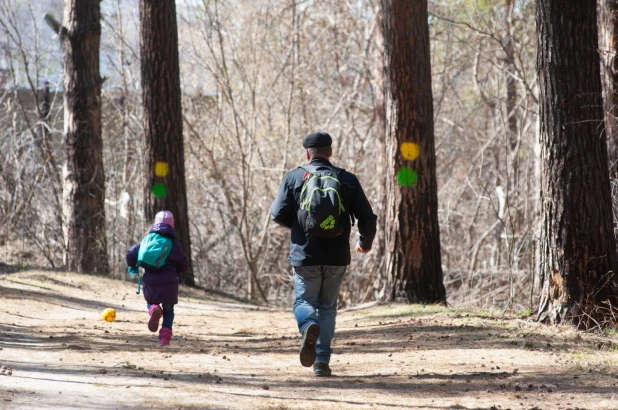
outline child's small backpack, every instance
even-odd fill
[[[137,261],[138,265],[147,270],[156,270],[164,266],[172,248],[172,239],[166,237],[155,232],[152,232],[145,236],[141,242],[138,254],[138,259]]]

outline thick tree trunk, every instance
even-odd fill
[[[392,298],[404,297],[408,302],[442,303],[446,301],[442,270],[439,232],[432,88],[427,1],[382,0],[384,45],[385,49],[385,93],[387,124],[387,166],[388,178],[387,191],[386,268],[391,280]]]
[[[191,252],[185,177],[180,79],[179,73],[178,38],[175,2],[171,0],[139,0],[140,16],[141,58],[142,90],[144,109],[144,159],[145,173],[144,216],[150,223],[159,210],[169,210],[174,214],[176,230],[184,252],[191,262]],[[194,286],[194,278],[192,270],[180,275],[180,282]]]
[[[105,179],[102,156],[101,119],[101,101],[100,97],[102,80],[99,71],[99,51],[101,31],[99,0],[67,0],[65,4],[64,17],[64,25],[61,36],[64,52],[64,139],[63,143],[66,159],[63,172],[63,206],[64,222],[63,226],[66,245],[65,262],[67,269],[90,274],[105,275],[109,274],[105,225]]]
[[[537,61],[540,95],[542,178],[541,187],[542,207],[541,258],[542,292],[538,318],[556,323],[570,321],[582,327],[589,328],[610,318],[609,305],[618,306],[616,271],[616,246],[613,234],[607,151],[603,121],[599,56],[597,52],[598,38],[595,3],[588,0],[537,0],[538,57]]]
[[[601,75],[604,93],[604,99],[606,130],[609,154],[609,163],[612,174],[616,173],[618,166],[618,60],[617,56],[618,38],[618,0],[599,0],[599,11],[598,15],[601,58]]]

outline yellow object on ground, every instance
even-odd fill
[[[114,309],[112,308],[108,308],[104,310],[101,316],[103,320],[107,322],[111,322],[115,321],[116,317],[116,313]]]

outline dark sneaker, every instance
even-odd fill
[[[317,362],[313,364],[313,368],[314,374],[317,377],[327,377],[331,376],[332,372],[330,367],[328,363],[318,362]]]
[[[312,323],[306,327],[303,333],[301,345],[299,354],[300,358],[301,365],[305,367],[310,367],[315,362],[316,354],[316,344],[319,337],[320,331],[320,326],[314,323]]]

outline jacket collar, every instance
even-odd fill
[[[318,166],[319,165],[324,165],[326,166],[333,167],[333,166],[328,159],[324,158],[318,158],[320,157],[316,158],[313,158],[310,162],[309,164]]]
[[[149,231],[149,233],[157,233],[163,236],[170,238],[174,240],[176,239],[176,233],[174,229],[169,225],[165,223],[158,223],[153,225],[152,225]]]

